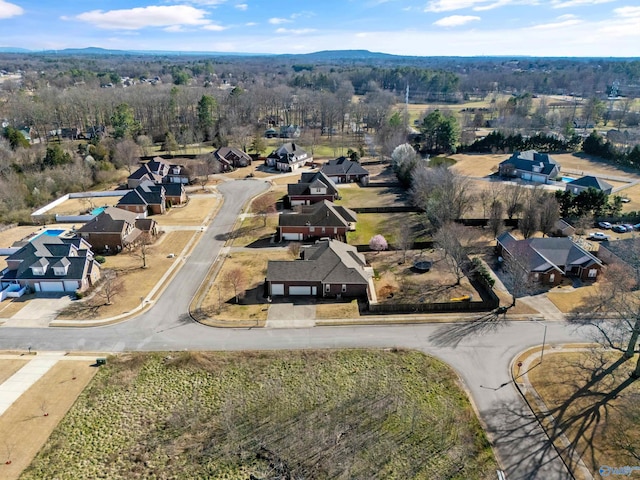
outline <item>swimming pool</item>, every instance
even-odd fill
[[[571,177],[563,177],[565,176],[561,177],[561,181],[565,183],[567,183],[571,182],[575,180],[575,178]]]
[[[59,236],[63,234],[66,230],[62,229],[48,229],[41,233],[41,235],[50,236]]]
[[[91,215],[96,216],[103,212],[105,209],[105,207],[96,207],[98,208],[94,208],[90,213]]]

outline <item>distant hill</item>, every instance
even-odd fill
[[[30,53],[31,51],[27,49],[15,47],[0,47],[0,53]]]

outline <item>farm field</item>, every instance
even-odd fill
[[[488,441],[454,372],[440,362],[419,352],[359,350],[281,352],[132,354],[109,358],[21,477],[25,480],[47,478],[216,478],[236,479],[261,478],[271,475],[311,478],[437,478],[495,479],[496,464]]]
[[[637,360],[637,356],[622,363],[616,363],[622,354],[593,349],[582,351],[544,354],[543,368],[534,368],[528,372],[529,379],[555,420],[554,425],[548,420],[542,420],[547,432],[563,433],[572,444],[590,472],[597,472],[602,465],[617,466],[636,465],[640,439],[638,418],[638,404],[634,400],[640,393],[640,385],[628,377]],[[566,447],[558,439],[557,444],[561,451],[566,451]],[[602,375],[607,368],[611,368],[611,373]]]

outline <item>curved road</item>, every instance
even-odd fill
[[[225,350],[329,348],[358,347],[400,347],[420,350],[440,358],[457,370],[471,396],[494,445],[494,449],[510,480],[543,478],[549,480],[571,478],[511,382],[509,366],[514,356],[528,347],[542,343],[545,323],[548,351],[552,344],[588,341],[592,338],[589,331],[576,329],[560,322],[512,322],[495,319],[459,324],[428,324],[379,326],[321,327],[302,329],[217,329],[194,323],[187,314],[189,303],[224,244],[225,233],[229,232],[247,200],[268,188],[266,182],[255,180],[242,180],[223,183],[218,189],[226,197],[223,206],[173,280],[155,304],[145,313],[133,319],[114,325],[90,328],[20,328],[0,327],[0,349],[25,349],[29,346],[36,350],[100,351]]]

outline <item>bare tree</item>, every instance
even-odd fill
[[[224,276],[224,281],[228,283],[232,286],[234,294],[236,305],[239,301],[239,292],[244,289],[246,281],[246,274],[244,270],[240,268],[234,268],[234,269],[227,271]]]
[[[514,245],[509,252],[503,252],[503,259],[501,267],[502,274],[501,279],[511,294],[512,298],[512,303],[509,308],[516,306],[517,298],[530,294],[535,290],[536,282],[530,266],[530,261],[531,251],[526,244],[520,243]]]
[[[301,248],[301,243],[299,242],[290,242],[288,246],[288,251],[294,259],[298,259],[300,258]]]
[[[251,207],[252,212],[256,215],[262,217],[263,221],[263,227],[266,227],[267,221],[268,216],[276,213],[276,196],[272,193],[267,193],[260,196],[253,200]]]
[[[106,305],[112,305],[115,298],[124,292],[124,283],[122,279],[118,277],[116,272],[112,270],[105,270],[99,287],[96,291],[96,296],[104,299]]]
[[[124,166],[130,175],[132,173],[132,169],[138,165],[140,161],[140,147],[132,139],[124,138],[116,143],[113,150],[112,160],[116,166]]]
[[[129,244],[126,247],[130,255],[139,258],[142,262],[142,268],[147,268],[147,260],[149,252],[149,247],[153,242],[153,237],[147,232],[143,232],[136,241]]]
[[[437,246],[443,249],[444,253],[444,260],[450,271],[456,277],[456,281],[455,285],[459,285],[464,276],[464,272],[469,260],[465,246],[463,244],[467,234],[464,226],[452,222],[448,222],[441,227],[434,236],[434,240]]]
[[[194,173],[196,177],[198,182],[204,190],[209,180],[209,176],[220,172],[220,165],[215,158],[211,155],[207,155],[199,162],[194,165]]]
[[[538,202],[538,209],[539,229],[544,235],[549,236],[555,229],[555,225],[560,217],[560,212],[559,205],[554,195],[547,192],[545,192]]]
[[[494,237],[497,238],[500,233],[504,230],[504,222],[503,218],[504,214],[504,204],[499,200],[497,199],[491,202],[488,223],[488,225]]]
[[[5,449],[6,455],[6,459],[4,463],[7,465],[9,465],[12,463],[13,453],[16,447],[16,443],[10,443],[5,439],[3,442]]]
[[[468,178],[458,174],[446,167],[442,166],[431,168],[419,165],[414,171],[411,192],[413,204],[424,209],[428,219],[434,227],[438,228],[446,223],[463,217],[472,205],[473,197],[471,193],[470,182]]]
[[[522,211],[523,207],[524,199],[526,192],[526,188],[519,184],[511,185],[505,188],[504,195],[504,201],[508,218],[511,219],[516,215]]]
[[[414,241],[414,234],[411,228],[407,226],[402,226],[398,228],[395,234],[395,245],[396,249],[401,251],[403,256],[402,259],[402,263],[406,262],[407,251],[411,249],[413,245]]]

